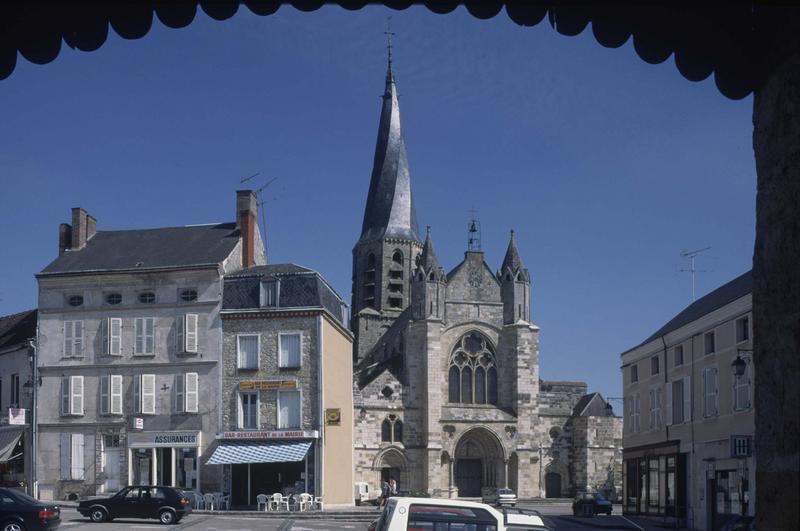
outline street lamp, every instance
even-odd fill
[[[737,349],[737,356],[731,365],[733,369],[735,376],[740,377],[744,376],[747,367],[747,363],[741,356],[742,353],[748,353],[752,355],[753,350]]]

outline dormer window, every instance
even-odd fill
[[[68,301],[69,306],[75,307],[82,306],[84,302],[84,299],[82,295],[73,295],[69,297],[68,298],[67,303]]]
[[[279,298],[279,283],[276,279],[262,282],[261,287],[261,307],[277,307]]]

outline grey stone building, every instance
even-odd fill
[[[586,388],[569,403],[567,414],[544,424],[540,413],[550,405],[540,399],[538,327],[531,322],[531,277],[522,260],[512,232],[504,260],[497,271],[490,267],[478,245],[469,247],[460,263],[446,273],[436,256],[430,232],[420,238],[412,196],[407,156],[401,128],[397,91],[390,60],[387,74],[372,174],[360,238],[353,249],[352,326],[354,333],[355,478],[377,489],[381,481],[395,476],[403,491],[423,491],[436,496],[480,496],[484,488],[509,485],[523,498],[545,496],[544,473],[557,474],[565,492],[595,482],[593,459],[600,455],[596,447],[617,444],[615,428],[595,426],[593,407],[573,415],[573,409],[583,398]],[[570,437],[568,451],[555,459],[553,451],[545,457],[543,449],[552,445],[548,427],[567,426],[583,438],[579,443]],[[564,469],[552,469],[564,461]]]
[[[272,264],[246,268],[225,276],[222,312],[223,352],[221,406],[222,429],[208,464],[222,471],[222,491],[231,493],[233,506],[256,506],[256,495],[279,493],[307,493],[323,498],[326,505],[352,505],[353,468],[352,463],[353,426],[352,417],[352,335],[347,326],[347,305],[316,271],[292,264]]]
[[[219,428],[222,329],[219,317],[223,274],[266,261],[257,225],[255,195],[248,191],[237,192],[235,223],[136,230],[97,231],[95,219],[79,207],[72,210],[72,223],[59,226],[59,256],[36,276],[39,286],[38,366],[42,378],[38,406],[39,434],[37,462],[38,494],[41,499],[64,499],[107,492],[129,483],[174,485],[185,489],[218,490],[217,468],[201,466],[202,459]]]

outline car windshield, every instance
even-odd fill
[[[504,488],[500,488],[502,489],[498,489],[497,492],[499,494],[513,494],[513,491],[510,489]]]
[[[35,504],[41,504],[38,500],[24,493],[17,491],[12,491],[7,491],[10,496],[18,501],[30,503]]]

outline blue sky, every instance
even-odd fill
[[[447,270],[462,260],[470,208],[478,209],[487,261],[494,270],[500,265],[512,227],[533,280],[532,320],[541,327],[541,377],[580,380],[606,395],[621,396],[619,354],[641,341],[691,301],[691,284],[680,251],[712,246],[698,261],[698,294],[706,293],[750,268],[754,238],[755,169],[751,141],[751,98],[733,102],[719,95],[711,79],[695,84],[681,78],[671,58],[661,65],[648,65],[636,56],[631,40],[618,50],[600,47],[587,29],[578,37],[561,37],[544,22],[533,28],[518,27],[503,13],[488,21],[476,20],[463,7],[444,17],[417,6],[398,13],[374,5],[353,13],[331,5],[307,14],[285,5],[274,16],[258,17],[244,7],[229,21],[214,22],[201,11],[187,29],[167,29],[157,19],[144,39],[126,42],[112,31],[101,50],[85,54],[65,47],[53,63],[39,67],[20,59],[12,76],[0,83],[0,236],[5,244],[0,267],[0,315],[31,308],[37,304],[35,274],[57,255],[57,224],[69,221],[70,207],[82,206],[98,219],[98,230],[182,225],[232,220],[240,179],[258,172],[253,188],[277,177],[264,193],[270,262],[290,261],[318,269],[348,301],[350,296],[351,250],[359,234],[372,163],[386,64],[385,17],[391,13],[401,114],[420,226],[431,225],[437,254]]]

